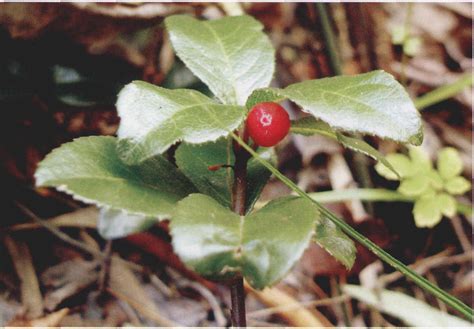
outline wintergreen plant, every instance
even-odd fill
[[[462,161],[457,150],[451,147],[447,147],[440,150],[437,160],[437,168],[434,168],[432,162],[427,154],[419,147],[409,147],[409,156],[402,154],[390,154],[386,156],[386,159],[399,174],[398,176],[384,166],[377,164],[375,168],[379,174],[390,180],[400,180],[400,184],[397,191],[404,195],[415,199],[413,211],[415,222],[418,227],[433,227],[441,221],[443,215],[451,217],[457,213],[455,196],[463,194],[470,190],[471,186],[470,182],[461,176],[463,168]]]
[[[432,285],[362,236],[341,220],[315,202],[274,167],[275,157],[273,149],[259,147],[256,151],[247,144],[244,123],[249,109],[259,102],[280,102],[288,98],[311,117],[294,122],[292,131],[296,133],[325,135],[338,140],[346,146],[374,157],[396,173],[379,152],[363,141],[347,135],[354,132],[379,136],[403,143],[421,144],[422,130],[420,116],[402,86],[389,74],[383,71],[300,82],[283,88],[268,88],[274,72],[275,52],[268,37],[262,32],[263,26],[250,16],[227,17],[219,20],[203,21],[187,16],[178,15],[166,18],[165,25],[176,53],[189,69],[208,86],[216,98],[211,98],[195,90],[181,89],[170,90],[141,81],[134,81],[124,87],[118,97],[117,108],[121,121],[116,137],[84,137],[65,144],[53,151],[41,162],[36,173],[37,186],[54,187],[71,195],[75,198],[102,208],[98,227],[105,238],[118,238],[145,229],[158,220],[169,219],[174,250],[186,265],[208,278],[229,280],[232,294],[232,321],[234,325],[245,325],[242,276],[255,288],[260,289],[278,282],[292,267],[312,240],[317,242],[349,269],[355,261],[355,246],[343,230],[376,253],[383,259],[453,306],[461,308],[466,306]],[[300,195],[274,200],[261,209],[254,211],[253,206],[272,173]],[[174,144],[179,144],[172,160],[165,152]]]

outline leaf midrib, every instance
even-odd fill
[[[203,25],[209,30],[219,46],[225,58],[225,61],[224,61],[226,65],[230,75],[229,80],[231,81],[233,101],[237,104],[237,95],[235,79],[233,70],[231,65],[229,56],[226,51],[222,41],[219,36],[210,25],[209,22],[205,21]]]

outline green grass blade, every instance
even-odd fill
[[[419,286],[462,314],[464,316],[472,322],[474,319],[474,312],[471,308],[455,297],[449,294],[412,270],[401,262],[379,247],[374,243],[363,235],[358,232],[343,220],[335,215],[302,190],[294,183],[268,162],[263,159],[249,146],[239,137],[235,133],[231,132],[231,136],[245,149],[281,181],[300,196],[312,202],[317,206],[321,213],[331,220],[341,229],[347,234],[367,248],[379,258],[403,274],[414,282]]]

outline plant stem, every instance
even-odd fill
[[[326,217],[347,234],[354,239],[367,248],[379,258],[403,274],[410,279],[416,284],[462,314],[464,316],[471,321],[474,320],[474,312],[471,308],[455,297],[446,292],[429,281],[386,252],[377,245],[354,229],[342,219],[335,215],[319,203],[313,199],[288,178],[282,174],[279,170],[272,166],[269,162],[262,158],[238,136],[234,133],[230,132],[231,136],[257,160],[281,181],[300,196],[316,205],[322,216]]]
[[[328,53],[332,70],[337,75],[342,75],[342,66],[340,62],[339,55],[337,49],[335,38],[333,33],[326,6],[327,4],[318,1],[315,5],[317,9],[321,22],[322,31],[325,39]]]
[[[407,5],[406,16],[404,24],[404,34],[402,48],[402,49],[401,72],[400,77],[401,84],[406,88],[407,86],[407,82],[406,69],[408,58],[407,54],[405,53],[405,49],[408,38],[409,40],[410,34],[411,21],[413,10],[413,3],[408,3]]]
[[[425,108],[445,100],[450,98],[454,96],[460,92],[465,88],[470,87],[473,83],[473,78],[472,73],[467,73],[458,80],[451,84],[445,85],[433,90],[418,98],[414,102],[417,109],[421,111]]]
[[[414,202],[416,198],[406,196],[396,191],[378,188],[362,188],[356,189],[350,189],[335,191],[328,191],[311,193],[307,194],[316,201],[323,203],[339,202],[344,201],[351,200],[393,202],[393,201],[404,202]],[[468,204],[457,202],[457,206],[456,206],[458,213],[468,217],[472,216],[472,207]]]
[[[234,181],[232,195],[232,207],[233,211],[241,216],[245,216],[246,210],[247,170],[247,163],[251,155],[238,143],[234,141],[233,148],[235,156],[234,171]],[[230,287],[231,297],[231,319],[233,327],[246,327],[245,296],[243,280],[243,276],[239,275],[232,280]],[[241,135],[245,136],[245,132]]]

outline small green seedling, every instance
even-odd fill
[[[422,140],[422,128],[419,114],[403,87],[389,74],[381,70],[353,76],[344,76],[299,82],[283,88],[269,88],[275,68],[275,51],[261,24],[250,16],[239,16],[210,21],[201,21],[188,16],[180,15],[166,18],[165,25],[177,55],[191,71],[209,87],[215,97],[211,98],[195,90],[162,88],[142,81],[134,81],[124,87],[118,97],[117,108],[121,121],[116,137],[95,136],[79,138],[54,150],[41,162],[35,175],[37,186],[55,187],[86,203],[94,204],[102,208],[98,228],[105,238],[118,238],[146,229],[159,220],[169,219],[174,250],[185,264],[202,275],[211,279],[229,280],[232,294],[232,323],[238,326],[245,325],[242,276],[257,290],[276,284],[294,265],[312,240],[317,242],[349,269],[356,259],[354,242],[342,232],[342,228],[394,266],[413,278],[417,276],[336,217],[316,204],[301,190],[300,197],[290,196],[274,200],[257,211],[253,207],[272,172],[293,189],[298,189],[271,165],[275,160],[274,150],[263,146],[273,146],[287,133],[289,121],[282,116],[272,138],[263,138],[249,111],[257,104],[290,100],[309,116],[293,122],[290,132],[307,135],[320,134],[338,140],[345,146],[373,157],[396,172],[380,153],[364,141],[348,136],[353,133],[373,135],[403,143],[420,144]],[[245,125],[247,118],[256,151],[248,146]],[[168,157],[166,152],[172,145],[178,145],[173,160]]]
[[[400,178],[396,176],[384,166],[378,164],[374,167],[380,175],[390,180],[400,180],[399,192],[404,195],[415,198],[415,202],[413,211],[415,222],[418,227],[432,227],[438,224],[441,220],[443,216],[451,217],[456,214],[456,201],[454,196],[461,195],[470,190],[471,186],[470,182],[461,176],[463,166],[462,161],[457,150],[451,147],[444,148],[439,152],[437,162],[437,168],[435,169],[428,155],[419,147],[410,147],[408,156],[401,154],[390,154],[386,156],[386,159],[399,174]]]
[[[404,54],[411,57],[415,56],[420,50],[422,45],[422,39],[417,36],[413,36],[408,33],[406,27],[402,25],[397,25],[392,31],[392,42],[394,45],[398,45],[402,46]]]

